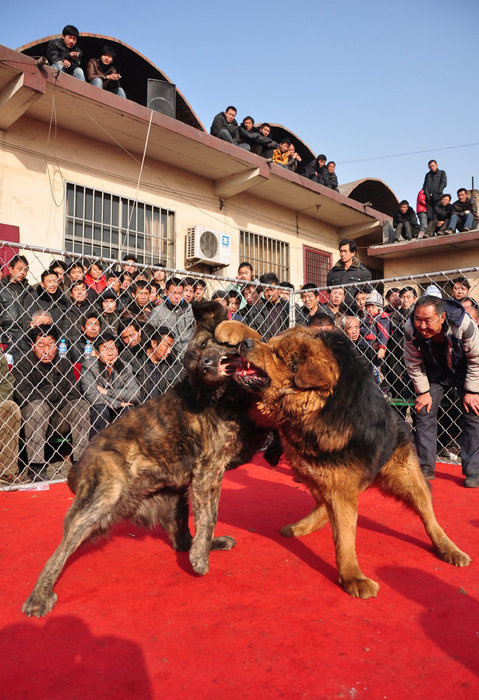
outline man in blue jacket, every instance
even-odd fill
[[[449,387],[456,387],[461,397],[462,422],[459,439],[462,466],[466,487],[479,487],[479,328],[465,311],[460,303],[454,300],[443,300],[435,296],[425,295],[416,302],[414,312],[405,325],[404,358],[407,371],[413,382],[416,393],[416,446],[422,470],[427,479],[434,479],[437,444],[437,411],[443,396]]]

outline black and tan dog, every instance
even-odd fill
[[[340,332],[327,332],[297,327],[284,332],[266,343],[246,338],[242,345],[243,366],[237,370],[236,378],[240,385],[260,396],[258,408],[279,427],[286,456],[293,469],[310,490],[316,502],[314,510],[301,520],[282,529],[284,536],[301,536],[319,529],[329,521],[332,527],[340,584],[352,596],[367,598],[376,596],[379,587],[377,583],[364,575],[358,565],[355,548],[359,493],[371,485],[377,486],[385,493],[402,501],[419,515],[440,558],[455,566],[467,566],[471,560],[446,535],[435,518],[429,487],[421,471],[407,424],[387,404],[374,381],[370,368],[357,353],[349,339]],[[239,339],[239,329],[226,323],[217,328],[217,337],[224,342],[231,338]]]
[[[88,538],[106,532],[119,520],[128,519],[145,526],[161,525],[168,534],[174,549],[189,552],[189,558],[195,573],[208,573],[210,549],[231,549],[236,543],[230,536],[213,538],[223,473],[249,460],[265,441],[268,431],[258,427],[248,415],[252,402],[251,394],[241,390],[232,378],[238,356],[235,350],[219,345],[214,338],[215,329],[227,313],[216,301],[195,305],[196,330],[188,346],[184,361],[187,378],[165,393],[120,417],[92,440],[78,464],[70,470],[68,482],[76,496],[65,518],[63,539],[41,573],[32,593],[23,606],[23,612],[30,616],[43,616],[51,610],[57,599],[53,588],[69,556]],[[188,525],[188,504],[190,499],[195,519],[195,537],[191,537]],[[243,329],[241,337],[246,333],[258,337],[257,332]],[[271,461],[277,461],[279,453],[271,454]]]

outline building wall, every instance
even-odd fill
[[[0,222],[20,227],[20,242],[62,250],[64,244],[65,180],[175,211],[176,233],[176,268],[185,268],[185,238],[188,227],[200,225],[230,234],[232,245],[231,266],[215,271],[218,275],[235,277],[239,261],[239,230],[243,229],[289,243],[290,252],[290,279],[296,287],[303,282],[303,246],[307,245],[337,256],[337,231],[334,227],[303,215],[297,219],[294,211],[286,206],[276,206],[255,196],[254,189],[225,201],[222,210],[211,181],[156,161],[146,158],[139,188],[140,157],[128,154],[117,144],[108,145],[95,139],[95,132],[89,140],[62,128],[48,134],[48,125],[24,116],[6,132],[1,132],[0,141],[1,147]]]

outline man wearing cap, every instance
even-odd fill
[[[82,52],[77,45],[79,34],[78,29],[72,25],[66,25],[62,31],[62,37],[50,40],[47,46],[47,57],[51,67],[56,70],[68,73],[80,80],[85,81],[85,74],[80,66],[81,62]]]
[[[113,64],[116,58],[116,51],[112,46],[106,45],[100,50],[100,58],[94,58],[90,59],[87,65],[87,77],[90,84],[113,93],[119,96],[126,98],[126,94],[124,90],[120,85],[121,76],[116,68]]]
[[[407,371],[413,382],[416,394],[415,406],[416,414],[416,447],[422,471],[427,479],[434,479],[437,448],[437,412],[443,396],[449,387],[456,387],[461,397],[462,418],[459,439],[462,467],[466,487],[479,487],[479,329],[458,301],[441,299],[432,295],[425,295],[416,302],[413,315],[405,324],[404,358]]]

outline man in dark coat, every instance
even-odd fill
[[[351,239],[342,239],[339,244],[339,248],[340,260],[336,262],[329,272],[327,278],[327,287],[342,286],[349,283],[365,282],[371,280],[371,274],[367,268],[359,262],[357,255],[357,249],[356,242]]]
[[[259,332],[265,341],[266,341],[289,327],[289,303],[280,297],[279,280],[274,273],[266,273],[261,276],[259,281],[263,289],[263,294],[264,302],[259,304],[256,312],[253,318],[249,321],[249,325]]]
[[[327,158],[324,154],[320,154],[306,166],[304,173],[305,177],[325,186],[329,186],[329,179],[328,172],[326,165]]]
[[[249,144],[245,143],[240,143],[240,137],[238,124],[235,118],[237,113],[237,108],[231,105],[227,107],[225,111],[217,114],[214,119],[210,128],[210,134],[222,140],[224,140],[232,144],[237,145],[245,150],[250,150]]]
[[[419,226],[416,213],[409,205],[408,200],[402,200],[399,205],[399,209],[395,214],[393,218],[393,223],[386,221],[383,226],[383,236],[388,244],[402,240],[400,239],[410,240],[417,237],[419,232]]]
[[[88,403],[81,398],[75,379],[71,363],[65,357],[59,357],[57,351],[58,331],[53,325],[38,325],[31,330],[32,350],[12,367],[16,379],[15,394],[16,401],[20,407],[24,424],[25,438],[29,467],[29,476],[33,479],[46,477],[46,468],[44,451],[47,432],[49,425],[59,428],[65,422],[69,425],[72,435],[72,449],[74,462],[79,460],[87,444],[90,425]]]
[[[34,289],[28,284],[27,279],[29,268],[28,260],[22,255],[15,255],[8,265],[9,274],[0,281],[0,342],[6,345],[9,353],[14,354],[19,347],[24,331],[25,324],[35,307],[36,295]]]
[[[471,198],[467,196],[467,192],[465,188],[461,188],[457,190],[458,199],[453,203],[448,227],[446,232],[450,234],[454,233],[456,229],[461,232],[467,232],[476,228],[475,220],[476,214],[476,207],[475,202]]]
[[[85,76],[80,64],[81,64],[82,52],[77,45],[79,34],[78,29],[72,25],[66,25],[62,31],[62,38],[59,38],[50,40],[47,46],[47,56],[50,66],[56,70],[68,73],[80,80],[85,81]]]
[[[434,218],[434,206],[439,203],[447,183],[447,177],[444,170],[439,170],[436,160],[430,160],[428,163],[429,171],[426,175],[424,181],[423,188],[425,196],[428,222]]]
[[[447,193],[442,195],[440,202],[434,206],[434,218],[429,223],[424,234],[426,238],[431,237],[434,235],[446,235],[452,211],[451,196]]]

